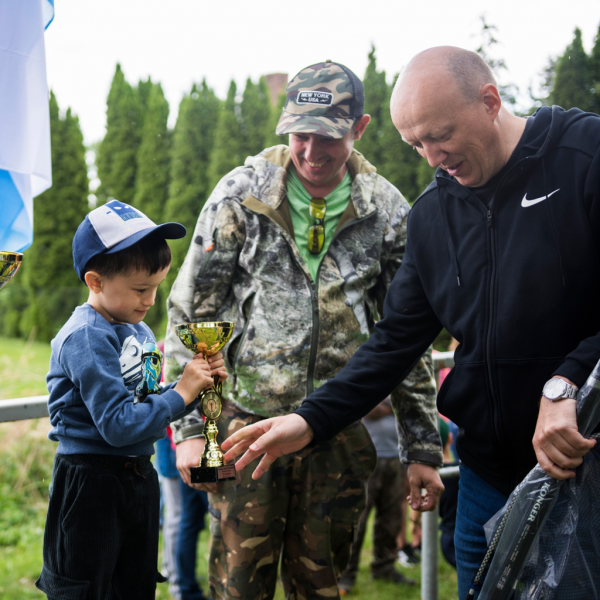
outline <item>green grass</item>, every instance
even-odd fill
[[[0,388],[0,399],[18,398],[32,396],[47,394],[45,379],[48,369],[50,357],[50,344],[0,337],[0,380],[3,384]]]
[[[50,427],[48,418],[11,423],[0,423],[0,600],[15,600],[42,599],[46,597],[33,586],[41,570],[43,529],[47,507],[47,497],[55,445],[46,438]],[[47,394],[45,382],[50,353],[50,345],[0,337],[0,375],[2,383],[0,399]],[[387,600],[420,600],[420,587],[411,588],[370,579],[369,565],[372,553],[372,523],[370,523],[361,555],[361,568],[355,586],[349,598]],[[454,600],[456,596],[456,576],[454,570],[446,564],[440,554],[439,600]],[[203,589],[207,592],[208,544],[208,531],[204,529],[199,540],[197,572]],[[408,569],[398,567],[406,576],[420,581],[420,567]],[[156,596],[157,600],[171,600],[166,584],[160,584]],[[274,598],[284,600],[282,589],[279,585]]]

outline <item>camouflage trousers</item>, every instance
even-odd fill
[[[344,574],[346,579],[355,580],[358,571],[360,554],[365,534],[367,521],[371,510],[375,507],[375,518],[373,532],[373,560],[371,564],[372,575],[378,577],[384,577],[394,571],[394,566],[397,555],[397,537],[400,532],[402,523],[402,499],[406,495],[405,484],[406,466],[401,464],[398,456],[388,458],[378,458],[376,467],[368,481],[366,506],[360,519],[358,531],[347,569]]]
[[[348,562],[359,519],[364,509],[366,482],[376,463],[376,453],[366,428],[357,421],[330,441],[311,445],[296,453],[280,457],[257,482],[250,477],[259,459],[237,474],[237,481],[221,482],[218,494],[210,494],[211,545],[209,563],[209,580],[212,599],[270,600],[275,594],[278,565],[281,560],[281,577],[286,597],[295,600],[339,598],[338,581]],[[218,422],[220,442],[246,424],[257,422],[260,418],[225,405]]]

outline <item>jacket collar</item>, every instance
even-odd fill
[[[257,176],[257,182],[251,191],[251,195],[257,200],[276,210],[280,210],[287,201],[286,188],[287,172],[292,164],[291,156],[288,146],[280,145],[267,149],[257,156],[247,157],[245,165],[254,169]],[[352,180],[351,195],[352,211],[359,219],[374,211],[375,207],[371,201],[376,180],[376,168],[367,161],[360,152],[354,149],[347,163]]]

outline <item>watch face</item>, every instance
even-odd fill
[[[543,393],[548,399],[553,400],[561,397],[566,391],[566,382],[559,378],[553,378],[546,383],[544,387]]]

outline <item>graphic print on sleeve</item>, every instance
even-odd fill
[[[160,393],[160,382],[162,367],[162,354],[154,341],[146,337],[142,343],[133,334],[124,340],[120,356],[121,372],[125,386],[131,390],[135,390],[136,402],[142,402],[149,393]]]

